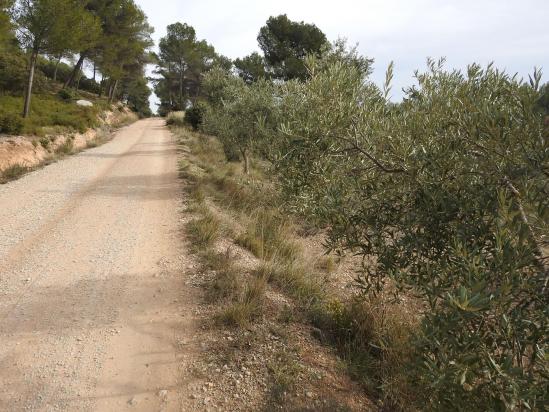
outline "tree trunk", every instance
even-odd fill
[[[104,81],[104,77],[102,74],[101,79],[101,80],[99,84],[98,97],[101,98],[102,96]]]
[[[36,62],[38,55],[38,50],[33,50],[31,54],[29,65],[28,81],[26,89],[24,105],[23,113],[23,117],[26,118],[28,117],[30,110],[30,106],[34,76]]]
[[[172,65],[168,64],[168,75],[167,79],[168,87],[168,94],[170,110],[171,111],[173,110],[173,106],[172,87],[172,81],[171,66]]]
[[[247,176],[249,173],[249,159],[248,154],[246,149],[241,149],[241,153],[243,158],[243,166],[244,172]]]
[[[78,61],[66,82],[65,81],[64,88],[68,87],[72,87],[76,78],[77,75],[81,69],[85,58],[85,53],[81,53]]]
[[[57,60],[56,63],[53,76],[53,80],[56,81],[57,79],[58,68],[62,57],[60,55]]]
[[[183,101],[183,72],[181,67],[180,70],[179,89],[180,110],[184,110]]]
[[[116,93],[117,83],[118,85],[118,80],[119,79],[115,80],[114,84],[113,84],[109,98],[109,104],[110,102],[111,104],[114,99]]]

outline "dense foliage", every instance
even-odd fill
[[[417,85],[408,89],[403,103],[393,104],[388,99],[392,68],[388,68],[386,86],[381,89],[367,80],[371,61],[339,45],[323,56],[308,59],[309,80],[272,83],[264,80],[248,85],[238,77],[218,71],[207,74],[205,81],[209,103],[201,128],[220,137],[227,151],[240,151],[245,162],[251,151],[270,159],[291,207],[328,229],[327,247],[333,250],[348,251],[364,257],[364,266],[357,279],[365,300],[380,293],[413,300],[422,325],[410,339],[413,354],[403,367],[402,374],[418,388],[416,402],[433,410],[485,410],[542,409],[549,394],[547,356],[549,305],[547,256],[549,212],[549,163],[548,128],[544,122],[538,72],[528,85],[490,66],[471,65],[465,73],[444,70],[443,62],[429,61],[427,73],[416,73]]]
[[[266,79],[270,76],[267,70],[266,66],[266,62],[263,56],[256,52],[255,52],[243,58],[238,58],[234,61],[234,65],[237,72],[240,77],[247,83],[252,83],[261,79]]]
[[[266,23],[260,30],[258,37],[258,43],[264,54],[269,70],[275,78],[286,80],[295,79],[305,79],[308,75],[304,62],[305,58],[310,55],[320,56],[321,52],[327,41],[325,34],[317,27],[313,24],[292,21],[285,15],[278,16],[269,18]]]
[[[147,104],[150,94],[144,72],[144,67],[150,60],[147,50],[152,44],[150,37],[152,31],[142,10],[131,0],[91,0],[83,1],[61,0],[49,0],[17,1],[5,0],[0,3],[0,94],[23,98],[20,111],[23,117],[33,117],[31,97],[35,92],[41,95],[57,94],[61,81],[67,90],[58,96],[68,102],[77,97],[76,91],[84,90],[101,96],[107,86],[109,103],[116,99],[121,99],[128,103],[135,111],[144,116],[151,114]],[[93,78],[86,77],[83,72],[85,61],[93,62]],[[2,111],[12,119],[18,115],[9,104],[10,114],[5,106]],[[67,64],[77,52],[79,56],[74,68]],[[97,74],[101,74],[102,81],[96,81]]]
[[[229,75],[221,69],[211,71],[204,78],[204,89],[211,105],[204,110],[203,129],[209,133],[214,134],[220,137],[228,157],[234,159],[241,156],[246,174],[249,169],[249,155],[252,150],[259,149],[258,139],[266,135],[262,132],[274,124],[275,102],[274,90],[276,86],[265,80],[260,80],[248,86],[240,77]]]
[[[155,80],[155,92],[160,100],[159,114],[164,115],[171,111],[184,110],[191,106],[202,98],[202,75],[215,67],[222,67],[226,70],[230,70],[232,63],[225,57],[217,54],[212,46],[204,40],[198,40],[194,28],[188,24],[176,23],[167,27],[167,35],[160,40],[157,62],[158,67],[156,73],[161,76]]]

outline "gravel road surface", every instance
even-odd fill
[[[184,387],[182,362],[193,348],[181,350],[181,342],[192,340],[194,324],[189,305],[195,298],[183,281],[182,272],[186,264],[181,240],[180,213],[181,190],[177,173],[177,147],[172,136],[159,118],[140,121],[119,131],[113,140],[104,145],[65,159],[0,187],[0,410],[129,411],[185,410],[185,395],[178,389]]]

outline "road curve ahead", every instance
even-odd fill
[[[140,121],[119,131],[112,141],[63,160],[0,187],[0,411],[29,410],[100,411],[143,410],[182,410],[180,356],[177,343],[192,333],[193,323],[186,315],[185,305],[190,299],[181,276],[182,258],[179,223],[180,189],[177,173],[177,147],[172,136],[159,118]]]

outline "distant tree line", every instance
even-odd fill
[[[194,28],[187,24],[177,23],[168,26],[167,35],[160,41],[157,61],[159,78],[155,80],[155,92],[160,100],[160,113],[165,114],[171,111],[183,110],[191,107],[205,98],[202,87],[203,75],[215,68],[219,68],[228,73],[234,71],[248,84],[263,79],[277,79],[281,80],[306,79],[308,75],[304,62],[305,57],[312,55],[320,57],[324,50],[331,48],[325,35],[319,28],[312,24],[291,21],[285,14],[269,19],[259,32],[258,39],[263,55],[256,52],[233,61],[215,52],[214,48],[205,41],[197,39]]]

